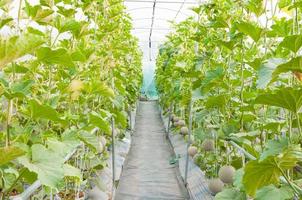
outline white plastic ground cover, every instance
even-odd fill
[[[208,188],[207,184],[207,180],[204,174],[191,158],[189,158],[188,172],[187,181],[187,186],[186,186],[190,196],[190,199],[195,200],[212,200],[215,198],[211,194]],[[175,154],[175,155],[179,157],[178,162],[179,170],[182,177],[184,180],[185,174],[185,169],[187,150],[187,144],[181,135],[180,135],[176,133],[170,133],[169,135],[169,139],[173,147]],[[161,116],[165,126],[166,130],[168,130],[168,118],[164,116],[161,111]]]
[[[160,114],[157,101],[141,101],[138,109],[135,131],[132,138],[132,145],[124,167],[121,179],[120,179],[116,193],[116,200],[181,200],[188,199],[185,191],[182,186],[182,182],[178,180],[177,173],[178,169],[176,165],[170,163],[169,161],[173,155],[168,142],[165,138],[165,134],[164,127],[160,118]]]
[[[113,185],[113,181],[112,158],[112,152],[110,152],[110,156],[108,160],[106,161],[106,165],[107,167],[101,171],[97,173],[97,177],[99,184],[95,184],[95,186],[89,191],[88,192],[88,200],[110,200],[114,199],[115,193],[116,188]],[[123,166],[127,155],[130,149],[131,143],[131,132],[134,128],[135,124],[136,109],[130,113],[129,114],[129,121],[131,129],[132,130],[125,132],[125,137],[121,140],[116,141],[115,146],[115,181],[118,181],[120,178]]]

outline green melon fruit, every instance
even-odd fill
[[[215,195],[223,190],[224,184],[219,178],[214,178],[216,179],[212,179],[208,181],[208,187],[210,191],[213,195]]]
[[[176,118],[175,114],[172,114],[171,116],[171,120],[173,123],[175,116]]]
[[[180,133],[183,135],[187,135],[189,131],[189,129],[185,126],[180,129]]]
[[[179,125],[178,121],[174,121],[176,122],[173,122],[173,126],[178,127],[179,126],[178,123]]]
[[[206,151],[214,151],[215,147],[214,142],[214,140],[210,139],[205,139],[202,144],[203,145],[201,145],[203,150]]]
[[[236,170],[233,166],[227,165],[221,167],[218,174],[221,181],[228,184],[233,183],[233,180]]]
[[[197,154],[198,150],[197,147],[194,146],[190,146],[188,149],[188,154],[192,157],[193,157]]]
[[[179,120],[178,122],[178,126],[182,126],[181,127],[186,125],[184,120]]]
[[[174,123],[179,121],[180,120],[179,117],[175,116],[174,115],[173,120]]]

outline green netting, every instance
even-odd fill
[[[141,91],[142,95],[144,95],[148,97],[148,99],[157,99],[158,96],[156,88],[154,79],[155,75],[155,63],[153,62],[146,62],[145,64],[144,62],[143,73],[144,74],[143,85]]]

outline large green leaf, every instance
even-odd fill
[[[286,200],[293,199],[294,195],[292,189],[288,187],[284,187],[278,188],[277,187],[273,185],[269,185],[269,186],[262,187],[261,189],[257,191],[255,200]]]
[[[38,176],[38,180],[40,180],[43,185],[48,186],[52,188],[57,188],[58,185],[63,178],[64,176],[64,171],[63,166],[64,162],[64,158],[59,156],[57,153],[48,149],[44,146],[40,144],[34,144],[30,149],[30,150],[26,155],[19,158],[18,159],[19,163],[21,164],[29,170],[36,173]]]
[[[244,188],[244,186],[242,182],[243,177],[244,173],[244,169],[243,168],[239,168],[241,169],[236,170],[234,178],[234,183],[233,183],[235,187],[239,188],[241,190],[245,189]]]
[[[286,36],[280,44],[279,46],[287,49],[290,50],[295,53],[298,52],[302,45],[302,35],[289,35],[291,36]]]
[[[284,149],[288,147],[289,143],[288,139],[287,138],[283,138],[280,140],[271,140],[267,142],[265,150],[262,153],[260,157],[260,161],[264,160],[265,159],[270,156],[274,156],[280,154]]]
[[[8,163],[11,161],[12,161],[17,158],[25,154],[25,152],[19,148],[18,147],[10,146],[8,147],[4,147],[0,148],[0,166]]]
[[[217,95],[219,96],[214,96],[208,97],[206,101],[205,100],[205,104],[206,108],[221,108],[225,106],[226,102],[226,96],[224,95]]]
[[[249,0],[246,6],[248,9],[250,11],[254,13],[255,13],[255,15],[259,17],[265,10],[263,6],[263,0]]]
[[[301,148],[297,146],[293,146],[286,149],[278,156],[270,156],[262,161],[257,160],[249,161],[245,167],[244,170],[243,182],[246,191],[249,195],[254,196],[259,188],[272,184],[276,185],[280,182],[280,177],[282,174],[281,170],[285,170],[292,169],[302,157]]]
[[[274,158],[270,157],[260,162],[256,160],[248,162],[244,169],[243,183],[246,191],[249,195],[254,196],[258,188],[260,188],[267,185],[280,183],[279,182],[279,178],[281,174],[281,173],[274,163]]]
[[[280,0],[278,3],[279,8],[284,8],[292,4],[290,3],[293,1],[289,0]]]
[[[62,48],[54,49],[54,50],[48,47],[41,47],[41,48],[37,50],[37,56],[38,60],[47,64],[58,64],[66,66],[70,66],[73,67],[74,65],[74,64],[71,57],[66,49]]]
[[[127,120],[127,114],[128,113],[124,112],[118,110],[114,110],[116,111],[113,111],[113,113],[115,116],[115,123],[119,125],[123,128],[126,128],[128,123]]]
[[[59,33],[62,33],[70,31],[71,33],[76,34],[81,28],[81,23],[78,22],[71,18],[69,19],[64,18],[60,17],[57,17],[55,23],[55,27],[58,29]]]
[[[263,29],[255,25],[248,22],[241,22],[237,24],[237,26],[238,30],[246,35],[250,36],[256,43],[260,38],[263,32]]]
[[[96,126],[106,133],[109,134],[111,133],[110,124],[108,121],[101,116],[96,113],[91,113],[89,116],[89,121],[91,124]]]
[[[276,69],[273,73],[273,77],[275,77],[282,73],[285,73],[290,71],[293,72],[302,72],[302,56],[298,56],[300,57],[293,58],[289,61],[285,63],[278,65]]]
[[[95,151],[96,153],[99,148],[99,141],[96,135],[90,133],[86,131],[80,131],[78,135],[79,139],[81,140],[94,151]]]
[[[37,22],[40,23],[44,24],[51,20],[50,19],[46,19],[54,12],[52,9],[44,9],[39,5],[33,5],[33,6],[28,3],[28,1],[25,1],[25,11],[28,16]]]
[[[223,67],[220,66],[213,70],[209,70],[205,73],[205,77],[201,80],[203,81],[199,81],[199,85],[201,86],[202,90],[202,92],[205,92],[209,90],[214,87],[217,87],[217,85],[223,83],[223,80],[222,82],[225,73]],[[176,87],[176,91],[179,92],[179,89],[177,88]]]
[[[41,37],[34,34],[25,33],[19,36],[14,36],[7,39],[3,39],[3,37],[0,38],[0,68],[2,68],[6,65],[16,60],[17,59],[22,57],[35,51],[37,47],[38,47],[44,43],[44,39]]]
[[[272,58],[266,61],[262,64],[261,65],[259,69],[258,74],[257,87],[262,89],[266,87],[271,81],[273,73],[279,64],[280,65],[283,61],[283,59],[277,58]]]
[[[282,18],[279,20],[274,20],[274,23],[271,27],[272,30],[268,32],[267,36],[270,37],[285,37],[291,34],[292,32],[293,24],[293,20],[291,19]]]
[[[64,176],[67,177],[71,177],[77,179],[79,181],[81,181],[83,177],[82,178],[82,174],[81,170],[69,164],[64,164],[63,166],[64,172]]]
[[[34,119],[43,119],[50,120],[55,122],[59,122],[64,124],[66,123],[65,121],[61,119],[59,114],[56,110],[51,107],[47,105],[43,105],[37,102],[37,101],[33,99],[29,101],[29,106],[31,117]]]
[[[6,97],[11,99],[15,97],[24,97],[30,93],[30,90],[35,81],[31,80],[25,80],[23,81],[17,82],[12,84],[10,90],[6,95]]]
[[[224,189],[223,191],[219,193],[215,196],[215,200],[245,200],[247,199],[245,193],[238,190],[234,188],[227,188],[229,189]]]
[[[46,143],[48,148],[49,149],[56,152],[58,154],[62,157],[64,157],[64,158],[77,147],[80,143],[80,141],[72,140],[67,140],[59,141],[55,139],[51,138],[49,139],[48,139]]]
[[[274,106],[287,109],[293,112],[297,113],[300,109],[302,105],[302,89],[288,88],[282,88],[273,93],[263,94],[258,96],[255,101],[256,104],[261,104],[265,105]]]
[[[5,17],[7,18],[0,19],[0,29],[5,25],[12,21],[13,21],[13,19],[9,17]]]

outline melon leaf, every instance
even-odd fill
[[[25,154],[25,152],[19,148],[18,147],[10,146],[8,147],[4,147],[0,148],[0,166],[8,163],[11,161],[12,161],[17,158]]]
[[[35,172],[38,176],[38,180],[40,180],[43,185],[53,188],[57,188],[59,183],[63,179],[64,175],[63,165],[64,163],[64,158],[59,156],[59,154],[48,149],[44,146],[40,144],[34,144],[30,149],[30,150],[26,155],[19,158],[18,159],[19,163],[23,165],[25,167],[30,171]]]

